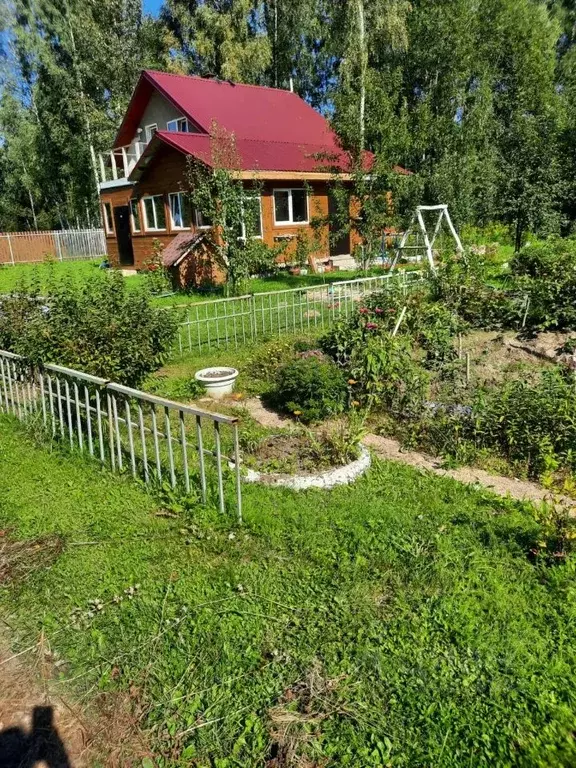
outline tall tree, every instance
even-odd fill
[[[30,164],[34,169],[34,182],[52,215],[51,225],[65,225],[78,222],[96,221],[97,201],[96,153],[109,147],[140,68],[145,64],[166,68],[170,62],[170,51],[173,41],[159,23],[142,15],[140,0],[61,0],[14,0],[8,37],[13,51],[14,72],[21,96],[21,106],[27,114],[27,119],[19,121],[23,131],[33,137]],[[20,173],[19,167],[8,164],[8,172]]]

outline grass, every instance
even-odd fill
[[[295,493],[258,487],[245,487],[245,527],[240,530],[210,510],[193,507],[176,518],[156,516],[161,504],[126,478],[112,476],[93,465],[32,442],[17,423],[0,416],[0,524],[9,538],[35,540],[28,568],[14,583],[0,587],[0,606],[28,646],[41,630],[67,663],[63,670],[82,694],[116,688],[128,689],[141,701],[155,740],[159,766],[237,767],[300,764],[346,766],[572,766],[576,761],[573,727],[576,702],[574,560],[551,567],[531,560],[528,553],[542,533],[529,508],[500,501],[446,479],[426,476],[397,464],[376,462],[369,474],[351,487],[329,492]],[[42,536],[62,536],[63,550],[57,557],[53,546],[42,564]],[[102,609],[91,607],[90,600],[102,600]],[[124,591],[139,584],[131,598]]]
[[[169,399],[184,400],[195,399],[196,389],[191,383],[194,379],[194,374],[200,369],[215,366],[228,366],[238,368],[239,374],[235,389],[237,394],[241,396],[261,395],[268,385],[262,375],[256,376],[251,372],[251,364],[254,359],[264,362],[268,354],[273,361],[282,348],[298,342],[312,342],[317,339],[317,335],[297,333],[284,333],[279,337],[264,337],[252,343],[241,345],[236,349],[232,348],[195,350],[176,357],[147,379],[143,385],[144,390]],[[270,371],[275,370],[271,364]]]
[[[0,266],[0,294],[9,292],[18,286],[21,281],[38,280],[43,289],[50,279],[70,279],[82,281],[104,273],[98,269],[102,259],[92,261],[56,262],[33,264],[21,264],[14,266]],[[336,281],[355,279],[365,274],[357,271],[341,271],[341,272],[318,275],[311,274],[299,276],[292,275],[287,272],[273,277],[251,279],[246,286],[246,293],[268,292],[308,286],[321,285]],[[186,304],[223,297],[223,291],[217,289],[211,292],[200,292],[182,293],[154,299],[155,303],[161,305]],[[144,275],[138,274],[128,278],[131,286],[139,286],[147,283]]]

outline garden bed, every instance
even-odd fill
[[[283,434],[271,434],[261,439],[253,449],[244,453],[245,465],[244,477],[246,481],[301,490],[309,488],[322,488],[327,489],[353,482],[369,468],[371,461],[369,452],[362,446],[349,446],[345,451],[335,452],[334,444],[326,434],[300,433],[287,432]]]

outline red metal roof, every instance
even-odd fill
[[[255,171],[327,172],[335,168],[340,171],[350,171],[350,161],[347,154],[334,146],[320,144],[279,141],[244,139],[235,139],[236,158],[238,170]],[[177,133],[161,131],[155,134],[161,141],[186,154],[194,156],[211,167],[219,164],[218,153],[230,154],[230,146],[219,144],[219,139],[200,134]],[[371,161],[372,156],[366,158]]]
[[[203,133],[210,133],[214,122],[229,132],[234,132],[237,138],[333,145],[335,141],[335,136],[326,120],[296,94],[285,90],[233,83],[212,79],[151,71],[143,72],[131,100],[125,117],[118,134],[115,146],[121,146],[130,143],[153,89],[157,90],[194,122]]]
[[[344,172],[351,170],[349,156],[339,148],[337,138],[326,119],[295,94],[289,91],[259,86],[236,84],[220,80],[151,71],[144,71],[135,90],[116,140],[115,146],[130,144],[153,90],[158,91],[194,123],[199,133],[182,133],[159,131],[156,135],[160,141],[186,154],[195,156],[209,165],[213,165],[214,143],[209,134],[213,132],[214,124],[235,137],[240,170],[315,172],[333,170]],[[136,176],[159,145],[152,140],[130,176]],[[372,166],[374,156],[366,152],[366,171]],[[409,173],[398,167],[399,173]]]

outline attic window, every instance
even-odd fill
[[[150,142],[150,141],[158,129],[158,127],[156,123],[145,126],[145,132],[146,142]]]
[[[189,122],[187,118],[178,118],[180,119],[171,120],[166,123],[167,131],[172,132],[185,132],[187,133],[192,132],[190,128]]]

